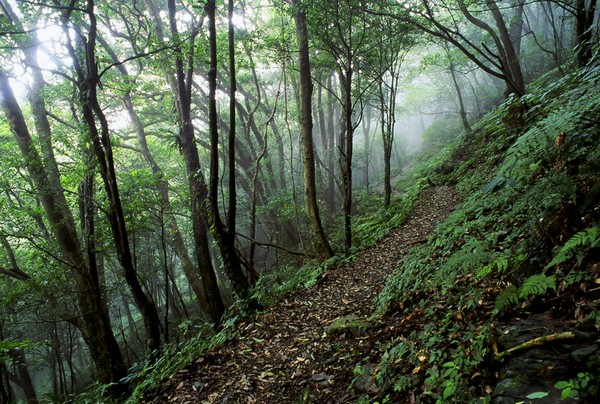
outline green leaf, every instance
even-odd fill
[[[577,397],[577,391],[572,389],[573,388],[569,386],[562,391],[561,399],[563,400],[567,398],[572,398]],[[574,394],[576,395],[573,395]]]
[[[495,302],[495,306],[493,310],[493,314],[496,315],[504,310],[513,306],[518,303],[518,291],[516,285],[510,285],[498,295]]]
[[[555,382],[554,387],[557,389],[563,390],[564,389],[571,386],[571,383],[568,381],[560,381],[556,383]]]
[[[456,387],[453,383],[450,383],[444,390],[443,395],[443,399],[445,400],[449,397],[455,392],[457,388]]]
[[[526,396],[527,399],[539,399],[547,397],[549,394],[549,392],[535,392]]]

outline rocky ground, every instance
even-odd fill
[[[150,402],[159,403],[272,403],[296,402],[335,403],[353,402],[364,393],[377,391],[371,380],[372,370],[380,357],[382,345],[398,332],[396,318],[381,318],[368,322],[374,300],[402,256],[414,246],[425,241],[432,230],[451,212],[458,199],[453,189],[443,186],[427,190],[421,196],[410,219],[375,246],[359,255],[354,262],[330,270],[316,285],[293,295],[238,326],[239,332],[234,340],[209,352],[188,367],[171,378]],[[355,374],[354,369],[359,363],[362,367],[361,377]]]

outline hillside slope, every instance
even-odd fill
[[[544,78],[528,94],[520,100],[509,100],[478,123],[473,133],[404,174],[398,185],[410,206],[419,192],[408,222],[353,259],[332,265],[307,288],[286,297],[262,313],[227,327],[220,335],[221,342],[148,394],[147,402],[442,402],[570,402],[595,402],[599,401],[600,363],[600,265],[598,261],[600,242],[600,67],[595,66],[559,79]],[[400,206],[398,218],[357,218],[357,238],[374,241],[407,210]],[[463,201],[443,220],[458,200]]]
[[[544,77],[521,100],[508,100],[496,111],[487,115],[465,141],[456,146],[451,158],[438,165],[431,178],[435,183],[454,183],[464,201],[426,243],[405,257],[379,297],[378,314],[415,318],[405,334],[389,345],[375,376],[389,403],[419,399],[423,402],[470,402],[479,400],[501,402],[555,402],[561,399],[597,402],[600,364],[599,330],[600,266],[598,262],[600,239],[600,86],[600,67],[594,66],[563,78]]]

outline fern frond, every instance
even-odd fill
[[[579,251],[586,247],[593,248],[600,245],[600,229],[598,226],[594,226],[577,233],[563,245],[558,253],[546,267],[546,269],[562,263],[570,259]]]
[[[482,278],[486,277],[492,273],[496,269],[500,273],[504,273],[508,268],[509,264],[509,260],[505,255],[501,255],[480,269],[477,274],[477,278]]]
[[[519,299],[517,286],[513,285],[509,285],[506,289],[501,292],[496,298],[496,299],[493,311],[493,315],[496,315],[501,312],[517,304]]]
[[[537,274],[539,275],[534,275],[528,278],[519,289],[519,298],[528,298],[532,296],[536,296],[545,294],[548,289],[556,290],[556,279],[552,276],[549,277],[544,274]]]

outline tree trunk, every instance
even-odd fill
[[[10,378],[10,374],[6,365],[6,361],[2,360],[0,362],[0,403],[9,403],[13,402],[13,393],[11,387]],[[0,319],[0,340],[4,340],[5,338],[3,327],[2,319]]]
[[[362,127],[364,139],[364,178],[363,183],[366,188],[368,194],[369,193],[370,187],[369,171],[370,169],[370,151],[371,147],[370,140],[370,132],[371,126],[372,110],[370,106],[367,106],[366,111],[366,115],[362,122]]]
[[[294,13],[294,19],[296,27],[296,34],[299,46],[298,58],[300,74],[300,107],[301,147],[303,163],[303,180],[305,208],[308,220],[309,235],[316,257],[321,260],[325,260],[333,256],[333,252],[321,223],[317,201],[313,135],[313,124],[311,107],[313,87],[310,69],[308,35],[306,23],[306,15],[304,11],[299,10]],[[292,7],[299,7],[298,0],[292,0]]]
[[[8,350],[8,355],[11,359],[16,372],[15,382],[22,390],[28,404],[34,404],[38,402],[36,393],[30,373],[28,369],[24,351],[20,348]]]
[[[211,261],[208,237],[208,218],[204,206],[208,193],[199,159],[197,144],[194,137],[194,129],[191,116],[191,100],[190,87],[184,71],[182,49],[178,46],[176,50],[175,69],[176,97],[178,101],[181,147],[185,162],[190,193],[193,236],[194,236],[196,257],[203,281],[206,300],[204,309],[215,324],[220,323],[224,310],[224,305],[219,289],[215,272]],[[174,37],[178,37],[176,18],[175,0],[168,0],[169,22],[171,33]],[[188,78],[191,82],[191,71]]]
[[[248,297],[250,284],[242,270],[240,258],[235,248],[235,228],[225,229],[218,206],[219,166],[219,147],[218,116],[216,102],[217,74],[217,54],[215,4],[215,0],[208,0],[204,8],[208,15],[210,67],[208,75],[209,87],[209,126],[211,149],[210,178],[210,189],[209,198],[215,235],[221,254],[225,271],[237,295],[242,298]],[[230,112],[234,114],[230,123],[230,141],[235,138],[235,73],[231,77],[232,82],[230,95],[233,99],[230,105]],[[230,193],[233,187],[234,195],[229,195],[230,201],[230,209],[234,207],[230,215],[235,214],[235,201],[230,200],[235,197],[235,170],[230,175],[230,180],[233,179],[233,184],[229,183]],[[232,63],[234,49],[233,44],[232,31],[230,31],[230,63]],[[233,150],[229,150],[230,158],[235,156],[235,147],[233,143]],[[230,69],[236,69],[233,65]],[[235,225],[235,221],[229,224]],[[235,163],[234,159],[231,164]]]
[[[459,109],[460,116],[463,127],[467,135],[471,133],[471,128],[467,118],[467,112],[464,103],[462,92],[457,80],[455,68],[454,63],[446,48],[446,53],[448,58],[449,64],[449,74],[451,78],[454,88],[456,92]]]
[[[597,0],[576,0],[576,22],[577,52],[577,61],[580,68],[585,67],[592,57],[593,44],[592,41],[594,33],[594,21],[597,4]]]
[[[165,179],[163,171],[155,159],[148,145],[145,128],[140,118],[135,110],[131,91],[126,91],[123,97],[123,101],[137,136],[141,153],[153,172],[157,179],[157,190],[163,210],[170,204],[169,189],[169,184],[167,179]],[[202,308],[207,307],[208,303],[204,294],[204,286],[198,270],[194,265],[190,257],[175,217],[172,217],[168,225],[170,236],[168,239],[169,243],[173,248],[181,263],[185,276]],[[117,56],[106,41],[99,37],[99,41],[110,56],[114,64],[119,61]],[[117,64],[116,67],[127,83],[131,81],[129,73],[124,64]]]
[[[521,69],[519,54],[520,46],[520,36],[522,29],[522,17],[524,0],[519,0],[520,5],[517,8],[517,14],[514,18],[513,38],[497,5],[495,0],[487,0],[487,4],[493,15],[500,37],[502,45],[498,50],[503,66],[507,67],[507,72],[509,72],[505,81],[507,84],[507,94],[513,93],[519,97],[525,95],[525,84]]]
[[[83,64],[72,45],[68,45],[69,51],[77,72],[79,95],[83,120],[88,130],[88,134],[92,142],[94,152],[97,158],[99,169],[110,205],[107,213],[118,258],[124,272],[125,279],[144,320],[147,348],[150,354],[155,355],[160,348],[160,322],[155,304],[144,291],[138,279],[129,244],[129,239],[114,166],[112,146],[109,136],[109,129],[107,120],[97,98],[97,89],[100,79],[97,68],[96,55],[96,20],[93,0],[87,0],[87,11],[90,21],[90,26],[85,45],[85,56]],[[96,122],[101,126],[99,131]]]
[[[327,107],[327,129],[328,135],[327,158],[328,171],[326,193],[326,202],[330,213],[334,213],[336,208],[335,193],[335,143],[336,135],[335,126],[336,118],[335,120],[336,108],[334,103],[334,99],[332,94],[333,90],[333,74],[328,78]]]
[[[353,194],[352,185],[352,166],[353,144],[352,98],[352,79],[353,73],[351,67],[344,71],[340,70],[340,79],[342,90],[343,127],[341,129],[340,146],[340,165],[342,177],[343,201],[344,226],[345,242],[345,252],[347,256],[351,253],[352,243],[352,200]],[[348,65],[353,63],[350,55]]]

